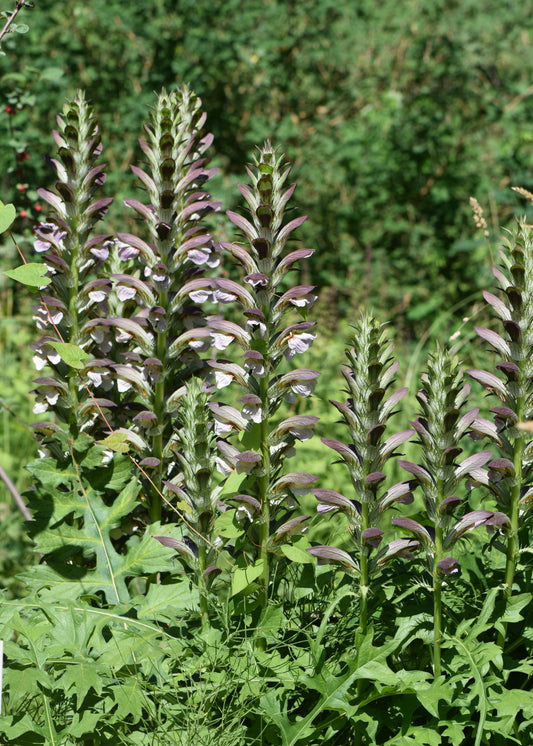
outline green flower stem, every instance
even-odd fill
[[[511,499],[509,517],[511,525],[507,540],[506,564],[505,571],[504,588],[503,592],[506,600],[511,599],[514,578],[519,551],[519,543],[518,539],[519,523],[520,494],[522,481],[522,466],[523,444],[524,437],[522,433],[514,442],[514,454],[513,458],[514,466],[514,483],[511,492]],[[507,629],[507,623],[503,623],[502,628],[498,635],[498,645],[503,649],[505,644]],[[519,402],[518,412],[519,420],[522,419],[523,405],[523,396]]]
[[[441,655],[442,633],[442,579],[437,565],[443,557],[443,542],[444,532],[440,515],[440,506],[445,496],[444,491],[444,484],[442,479],[438,478],[436,487],[435,512],[437,518],[435,524],[434,554],[432,571],[433,587],[434,609],[434,630],[433,659],[434,675],[436,679],[441,673]]]
[[[363,501],[362,506],[361,531],[360,564],[359,594],[360,600],[360,617],[358,629],[362,635],[366,634],[368,621],[368,596],[370,579],[369,578],[368,554],[367,549],[364,545],[362,536],[364,531],[369,527],[369,504]]]
[[[80,212],[78,197],[76,192],[75,212],[70,221],[72,232],[71,267],[70,265],[71,281],[69,289],[68,311],[70,319],[69,336],[69,340],[63,340],[74,344],[78,344],[78,333],[79,329],[78,322],[78,310],[76,304],[80,293],[78,268],[77,264],[80,251],[80,243],[77,237]],[[79,372],[74,368],[70,368],[67,375],[69,391],[72,403],[69,409],[68,420],[69,428],[71,435],[75,438],[79,434],[78,411],[79,398],[78,397],[78,382]]]
[[[365,529],[369,527],[369,507],[368,503],[362,502],[362,509],[360,535],[359,564],[360,564],[359,587],[359,624],[356,633],[356,646],[360,643],[367,631],[368,623],[368,601],[369,585],[370,581],[369,576],[369,567],[367,550],[363,541],[363,533]],[[358,698],[362,698],[363,690],[366,684],[366,680],[360,678],[357,685]]]
[[[157,357],[162,363],[162,368],[163,372],[161,378],[156,382],[155,387],[154,413],[157,419],[157,430],[152,440],[153,456],[158,459],[160,463],[154,476],[151,494],[150,514],[152,522],[161,521],[162,513],[162,504],[163,470],[164,466],[163,459],[163,432],[165,421],[165,376],[164,378],[167,343],[167,331],[158,332],[157,339]],[[167,300],[165,297],[160,297],[161,304]]]
[[[442,558],[443,530],[438,524],[435,528],[435,547],[433,565],[433,585],[434,607],[434,633],[433,658],[434,674],[436,679],[441,673],[441,655],[442,633],[442,582],[437,565]]]
[[[207,544],[199,538],[198,574],[198,585],[200,597],[200,605],[202,629],[205,629],[208,623],[208,605],[207,590],[205,580],[204,572],[207,568]],[[210,532],[209,517],[200,519],[199,529],[202,536],[209,536]]]
[[[266,416],[268,412],[268,377],[264,376],[260,382],[260,395],[263,418],[260,424],[260,448],[262,459],[261,467],[262,471],[258,481],[259,498],[261,506],[261,518],[259,534],[259,540],[260,550],[259,557],[263,562],[262,578],[263,594],[262,604],[265,609],[268,604],[270,575],[268,541],[270,534],[270,510],[269,499],[270,469],[270,449],[268,441],[268,420]]]
[[[197,473],[198,485],[198,492],[201,498],[202,511],[198,525],[200,536],[198,540],[199,546],[198,569],[198,585],[200,596],[200,603],[202,628],[206,630],[209,620],[208,613],[209,607],[206,580],[204,573],[208,566],[208,542],[211,538],[213,526],[213,518],[211,510],[211,503],[210,484],[212,477],[210,471],[204,470]],[[209,459],[209,450],[207,441],[195,443],[195,451],[202,462],[207,463]]]

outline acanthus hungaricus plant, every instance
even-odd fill
[[[488,328],[476,328],[479,337],[502,357],[495,367],[504,377],[486,370],[468,369],[467,373],[501,401],[490,409],[494,417],[494,424],[488,422],[482,433],[498,446],[501,455],[488,462],[488,471],[477,471],[475,477],[490,489],[498,504],[509,515],[510,525],[506,537],[506,546],[502,547],[506,554],[504,593],[510,599],[521,552],[531,549],[530,531],[533,512],[533,442],[529,435],[533,413],[533,244],[530,227],[522,222],[516,226],[502,249],[502,266],[492,268],[500,290],[499,296],[485,290],[484,297],[502,323],[503,336]],[[504,647],[506,635],[506,624],[499,628],[499,644]]]
[[[87,326],[95,312],[92,298],[94,273],[99,251],[109,245],[111,237],[107,235],[93,235],[93,229],[108,209],[113,198],[94,198],[105,182],[104,166],[97,162],[102,149],[97,123],[82,94],[78,94],[72,103],[67,104],[62,117],[58,117],[59,131],[53,132],[60,160],[51,160],[58,177],[54,191],[39,189],[40,196],[51,205],[54,214],[36,228],[35,250],[42,254],[48,273],[49,285],[39,304],[34,307],[34,319],[38,329],[45,335],[32,346],[37,370],[50,366],[54,375],[37,378],[35,413],[52,412],[65,424],[73,437],[90,428],[94,420],[95,402],[89,391],[86,380],[77,373],[96,346]],[[74,353],[72,346],[81,348],[75,367],[64,362],[64,357]]]
[[[407,517],[392,517],[392,523],[411,533],[424,549],[427,569],[431,576],[434,601],[434,625],[433,664],[436,678],[441,674],[442,621],[442,591],[446,578],[459,571],[459,560],[451,554],[455,545],[469,531],[483,524],[490,528],[508,525],[508,518],[502,513],[485,510],[465,511],[465,481],[492,458],[492,451],[482,451],[466,458],[458,464],[456,462],[463,450],[460,444],[465,435],[485,430],[489,423],[479,417],[479,409],[474,409],[463,413],[471,387],[463,382],[463,373],[458,363],[445,348],[438,347],[435,353],[429,356],[427,370],[422,377],[423,386],[417,394],[422,414],[411,423],[417,434],[422,450],[423,464],[400,460],[398,464],[415,477],[423,492],[427,526]]]
[[[107,310],[98,271],[103,257],[117,247],[109,235],[91,235],[97,220],[103,216],[111,201],[110,197],[93,200],[95,191],[104,184],[103,166],[97,164],[101,143],[95,119],[82,94],[78,94],[59,119],[60,130],[54,134],[61,161],[53,161],[59,178],[54,191],[40,190],[41,196],[52,206],[54,214],[37,228],[35,249],[43,254],[50,282],[35,311],[37,326],[48,333],[34,347],[37,367],[49,366],[52,374],[37,379],[35,412],[54,411],[57,421],[37,423],[42,458],[29,466],[35,481],[30,497],[34,518],[30,528],[44,562],[27,575],[29,585],[43,594],[73,599],[92,594],[109,603],[124,603],[129,597],[128,580],[134,576],[155,571],[153,561],[158,554],[160,563],[165,551],[147,534],[126,546],[126,541],[138,527],[132,520],[138,506],[139,480],[126,456],[110,453],[99,439],[112,427],[108,419],[118,402],[110,398],[102,398],[98,391],[99,379],[90,373],[111,363],[101,355],[112,349],[98,333],[106,319],[99,315]]]
[[[216,169],[207,169],[204,154],[214,138],[203,130],[206,117],[199,99],[185,86],[181,91],[160,94],[146,129],[146,140],[140,142],[148,167],[148,172],[136,166],[131,166],[147,193],[149,203],[145,204],[136,199],[126,199],[125,203],[141,217],[140,227],[148,232],[148,241],[136,235],[120,233],[118,237],[126,259],[131,257],[130,271],[111,275],[119,298],[136,304],[127,317],[115,317],[94,321],[94,330],[104,335],[112,329],[126,339],[128,347],[122,358],[101,372],[111,372],[122,395],[121,416],[126,415],[128,426],[119,432],[137,448],[137,457],[145,473],[144,492],[151,523],[175,516],[175,495],[181,488],[183,476],[178,456],[179,448],[177,409],[187,381],[193,376],[201,375],[204,364],[198,354],[210,348],[210,331],[206,326],[206,318],[196,301],[202,297],[197,288],[205,269],[217,267],[219,259],[211,236],[202,219],[219,208],[202,186],[216,173]]]
[[[319,504],[318,532],[329,531],[334,513],[342,512],[349,527],[341,550],[330,536],[314,548],[299,533],[308,523],[297,503],[317,482],[311,473],[290,470],[287,460],[311,438],[317,418],[302,408],[320,373],[292,365],[314,340],[313,323],[307,319],[315,288],[290,284],[289,272],[314,252],[290,244],[304,218],[290,215],[293,191],[282,156],[268,143],[260,149],[242,192],[250,215],[228,214],[242,234],[238,241],[221,244],[237,264],[223,275],[218,267],[220,252],[203,219],[218,208],[203,189],[212,174],[204,158],[212,137],[205,134],[200,101],[186,88],[158,96],[142,146],[147,166],[133,169],[147,192],[146,202],[126,200],[139,219],[138,234],[94,235],[95,226],[110,202],[96,195],[104,180],[96,122],[82,95],[67,105],[56,135],[58,185],[41,193],[54,212],[37,230],[36,249],[43,254],[46,289],[34,313],[42,338],[33,346],[42,377],[37,383],[36,412],[56,419],[37,425],[42,457],[28,467],[34,478],[29,498],[39,565],[24,575],[29,594],[20,600],[1,597],[0,634],[6,653],[0,734],[1,743],[227,743],[430,743],[519,743],[533,723],[533,696],[526,688],[533,669],[526,650],[530,627],[518,613],[531,599],[514,595],[498,620],[499,568],[492,569],[493,549],[506,537],[505,596],[524,578],[515,571],[520,553],[529,549],[532,449],[524,430],[531,418],[531,230],[523,224],[509,244],[509,267],[495,271],[505,296],[484,295],[504,323],[505,337],[485,329],[477,330],[505,359],[497,366],[507,380],[478,369],[469,373],[502,399],[492,423],[466,408],[468,391],[457,363],[441,348],[430,358],[418,398],[421,410],[411,429],[387,435],[386,428],[406,389],[393,392],[398,370],[385,327],[365,312],[354,328],[344,368],[346,402],[333,401],[348,435],[346,441],[322,438],[347,468],[350,484],[343,488],[333,481],[312,490]],[[471,529],[481,525],[501,534],[485,546],[489,560],[471,575],[475,599],[454,606],[453,593],[442,592],[457,574]],[[432,582],[434,675],[416,645],[396,655],[404,640],[427,639],[427,605],[422,616],[404,601],[422,586],[415,580],[420,557]],[[387,487],[398,449],[410,449],[413,429],[423,450],[420,464],[400,459],[410,478]],[[415,517],[393,517],[392,524],[411,536],[382,543],[388,509],[419,508]],[[504,512],[468,508],[467,490],[474,485],[497,499]],[[502,457],[486,450],[459,461],[465,436],[491,438]],[[505,657],[490,639],[495,628],[504,644],[507,622],[520,623],[520,639],[507,647]],[[337,574],[310,555],[348,569],[339,587]],[[200,309],[204,302],[224,303],[224,315]],[[395,570],[415,579],[405,594]],[[444,601],[456,629],[442,623]],[[392,558],[408,556],[410,563],[384,565]],[[417,485],[425,498],[423,507],[413,499]],[[443,643],[455,651],[440,661]],[[224,402],[214,401],[214,381]],[[458,620],[457,608],[470,612]]]
[[[325,515],[340,511],[346,516],[355,551],[350,553],[332,546],[316,546],[306,550],[321,559],[340,563],[357,578],[359,597],[359,631],[366,634],[369,617],[369,598],[372,580],[383,564],[394,556],[410,554],[419,544],[416,540],[398,539],[377,552],[384,532],[380,526],[384,511],[397,503],[410,504],[413,500],[411,484],[407,481],[396,484],[383,491],[386,475],[383,470],[390,459],[398,455],[396,449],[408,440],[414,432],[410,429],[385,437],[387,422],[408,390],[403,388],[389,395],[388,390],[394,382],[400,364],[392,358],[392,344],[387,336],[386,328],[368,313],[364,313],[354,328],[351,345],[346,351],[349,366],[342,370],[347,386],[345,392],[349,397],[346,402],[330,401],[339,412],[350,436],[348,444],[329,438],[322,439],[324,444],[336,452],[348,469],[354,493],[353,497],[347,497],[332,488],[312,490],[318,502],[318,514]]]
[[[287,288],[287,275],[297,262],[311,257],[313,249],[290,249],[292,234],[304,221],[306,217],[297,217],[287,221],[288,204],[296,185],[286,186],[290,169],[284,164],[284,158],[267,142],[259,151],[254,164],[248,171],[251,184],[238,186],[249,208],[250,219],[229,211],[228,216],[246,238],[246,245],[235,242],[222,244],[245,273],[241,284],[220,277],[216,283],[217,290],[240,302],[245,319],[243,326],[224,318],[210,319],[215,351],[222,352],[234,339],[240,347],[241,357],[235,362],[218,357],[210,362],[219,389],[233,382],[241,387],[240,408],[213,401],[210,405],[219,439],[220,461],[223,472],[244,475],[237,494],[231,495],[230,502],[240,516],[245,516],[246,535],[235,548],[245,566],[251,561],[262,588],[262,604],[266,605],[270,591],[272,557],[281,552],[283,544],[291,534],[302,529],[307,516],[293,515],[299,496],[307,492],[315,479],[310,473],[286,471],[285,463],[294,452],[295,442],[310,439],[317,417],[297,414],[280,420],[281,406],[285,400],[292,404],[298,396],[309,396],[320,373],[309,369],[293,369],[283,373],[283,363],[306,351],[315,339],[314,322],[307,321],[307,312],[314,302],[313,287],[300,285]],[[304,319],[296,322],[291,317],[296,310]],[[240,432],[242,437],[231,443],[231,434]]]

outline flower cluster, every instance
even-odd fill
[[[88,331],[92,316],[98,313],[87,300],[90,295],[96,260],[93,251],[110,243],[111,237],[106,235],[92,235],[95,224],[106,212],[113,199],[107,198],[93,199],[105,182],[104,166],[97,163],[101,150],[101,142],[96,121],[82,93],[78,93],[74,100],[66,104],[62,117],[58,117],[59,130],[53,132],[60,160],[51,159],[58,176],[54,191],[39,189],[39,195],[52,207],[53,215],[36,227],[35,250],[42,254],[51,282],[40,298],[40,303],[33,307],[35,324],[44,335],[32,346],[37,371],[49,365],[54,375],[37,378],[35,413],[53,411],[67,424],[74,435],[91,424],[91,399],[82,379],[63,360],[58,346],[66,343],[81,347],[89,357],[95,342]]]
[[[399,363],[391,357],[392,347],[385,328],[370,313],[364,313],[354,328],[351,344],[346,353],[348,364],[342,372],[347,385],[345,391],[349,398],[345,402],[331,401],[339,412],[350,436],[349,444],[323,437],[322,442],[334,451],[349,472],[354,492],[353,498],[347,497],[332,489],[313,489],[314,494],[319,503],[317,509],[320,516],[340,511],[346,516],[355,551],[351,553],[328,545],[311,547],[307,551],[322,560],[338,562],[358,577],[361,603],[361,626],[365,630],[367,615],[366,598],[372,574],[382,564],[393,556],[407,553],[418,545],[416,541],[400,540],[378,551],[384,532],[379,526],[382,515],[386,509],[397,503],[409,504],[413,499],[410,481],[401,482],[383,490],[386,479],[384,469],[387,461],[397,455],[396,449],[409,439],[414,432],[410,429],[385,437],[387,422],[395,412],[395,408],[408,391],[405,387],[389,395],[388,390],[394,382]]]
[[[235,361],[218,357],[210,362],[217,385],[220,389],[233,382],[242,389],[239,408],[216,402],[210,404],[219,440],[220,466],[225,474],[235,471],[246,475],[242,493],[231,498],[252,520],[250,531],[258,526],[258,534],[252,541],[260,547],[259,555],[263,562],[263,591],[268,595],[268,563],[273,544],[301,527],[304,517],[287,521],[299,496],[308,491],[315,478],[307,473],[284,471],[284,461],[294,453],[294,443],[310,438],[316,417],[296,414],[280,421],[278,413],[284,401],[293,403],[297,396],[309,396],[319,373],[309,369],[282,370],[283,363],[306,351],[314,340],[313,323],[307,320],[307,312],[315,300],[312,286],[298,285],[286,290],[286,276],[296,263],[313,255],[312,249],[291,249],[289,242],[293,233],[304,221],[304,216],[284,222],[288,204],[296,186],[285,186],[290,169],[285,166],[283,158],[267,142],[257,155],[254,166],[248,169],[250,184],[238,186],[248,206],[250,220],[229,210],[228,216],[245,237],[247,243],[233,242],[222,244],[245,272],[242,284],[222,278],[216,280],[212,289],[227,300],[239,300],[245,319],[243,326],[221,317],[210,320],[215,350],[222,352],[233,339],[238,343],[242,355]],[[239,448],[225,439],[234,432],[244,432]],[[299,321],[288,317],[293,310],[301,316]]]
[[[502,252],[503,265],[492,269],[500,290],[499,295],[484,291],[484,297],[502,323],[503,336],[492,330],[484,328],[475,329],[481,339],[489,344],[500,358],[495,367],[498,374],[483,370],[471,369],[466,372],[490,393],[497,396],[500,401],[491,409],[494,421],[487,424],[481,433],[497,444],[500,456],[488,462],[488,471],[480,470],[473,476],[491,492],[498,504],[509,516],[510,524],[507,538],[504,588],[507,598],[511,595],[521,545],[530,545],[529,531],[533,514],[533,441],[530,434],[533,414],[533,233],[530,226],[523,221],[515,227]],[[505,639],[505,632],[501,632],[499,642],[503,646]]]
[[[179,477],[180,468],[176,453],[178,446],[176,412],[187,381],[201,371],[203,364],[198,354],[210,347],[211,335],[193,292],[205,269],[215,267],[219,260],[211,235],[203,226],[202,218],[219,208],[202,188],[216,171],[207,169],[204,154],[212,141],[212,136],[204,133],[205,114],[197,97],[186,86],[182,90],[160,94],[146,129],[146,140],[139,141],[148,165],[146,170],[131,166],[147,193],[149,202],[145,204],[136,199],[126,199],[124,203],[140,217],[143,228],[149,232],[148,241],[134,234],[119,233],[115,249],[118,258],[130,262],[132,269],[113,272],[109,281],[100,281],[91,288],[93,295],[109,293],[112,287],[122,313],[95,322],[92,331],[104,340],[109,334],[126,343],[127,355],[94,373],[102,378],[103,386],[110,373],[116,383],[129,429],[140,439],[140,464],[151,474],[146,484],[152,521],[160,520],[165,511],[162,506],[173,499],[173,481]]]
[[[393,523],[414,535],[424,548],[428,567],[436,583],[441,576],[455,574],[459,568],[458,560],[448,554],[455,543],[469,531],[480,525],[490,527],[506,525],[509,521],[504,514],[485,510],[475,510],[461,514],[465,501],[461,493],[461,484],[469,478],[471,485],[476,485],[476,479],[482,466],[491,460],[493,452],[486,450],[472,455],[457,463],[463,449],[459,445],[464,436],[469,435],[476,439],[490,428],[490,423],[480,417],[478,408],[463,413],[471,387],[463,381],[463,374],[456,359],[452,358],[448,351],[439,347],[429,358],[427,372],[422,375],[423,386],[416,395],[422,411],[421,415],[411,423],[418,436],[419,442],[423,450],[423,465],[400,460],[399,465],[411,474],[423,491],[429,526],[424,526],[414,520],[404,517],[393,517]]]

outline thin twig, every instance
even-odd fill
[[[25,0],[17,0],[15,8],[11,14],[8,18],[3,28],[0,32],[0,44],[4,37],[9,33],[11,25],[18,14],[23,7],[27,4]]]
[[[15,502],[26,520],[31,521],[32,519],[31,514],[14,484],[0,464],[0,478],[5,484],[8,490],[11,494]]]

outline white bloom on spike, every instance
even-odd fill
[[[306,397],[312,394],[315,388],[316,380],[309,380],[303,381],[298,381],[291,385],[291,388],[294,394],[304,397]]]
[[[231,343],[233,341],[233,337],[229,335],[225,335],[219,332],[212,333],[213,345],[217,350],[222,351],[228,347]]]
[[[37,398],[33,410],[36,415],[47,411],[49,406],[54,406],[57,402],[59,398],[59,390],[52,386],[40,386],[36,393]]]
[[[217,288],[214,293],[213,300],[220,303],[232,303],[237,300],[237,296],[230,292],[221,288]]]
[[[233,376],[223,371],[217,370],[214,372],[216,388],[220,389],[230,385],[233,379]]]
[[[89,292],[88,296],[92,302],[97,303],[103,302],[106,298],[107,293],[105,291],[98,289],[100,290],[94,290]]]
[[[216,435],[224,435],[232,431],[232,424],[224,420],[218,419],[215,417],[214,429]]]
[[[117,328],[115,335],[116,342],[119,343],[125,343],[129,341],[132,337],[132,335],[127,332],[123,329]]]
[[[246,331],[257,336],[261,338],[265,338],[267,333],[267,328],[265,323],[257,319],[249,319],[246,324]]]
[[[199,266],[205,264],[208,260],[210,256],[211,252],[209,248],[205,247],[201,248],[193,249],[187,252],[187,256],[190,261]]]
[[[248,351],[245,355],[246,358],[244,364],[245,369],[251,374],[257,377],[261,377],[265,375],[265,369],[263,356],[259,353],[254,351]]]
[[[63,318],[64,315],[62,311],[56,308],[46,308],[43,306],[35,306],[34,309],[35,312],[32,318],[35,322],[38,329],[43,330],[47,328],[50,324],[55,325],[59,324]]]
[[[286,441],[281,440],[276,443],[270,447],[269,451],[271,456],[273,457],[279,452],[283,450],[288,445]],[[293,458],[296,454],[296,449],[292,446],[285,451],[285,458]]]
[[[40,353],[36,353],[32,358],[32,360],[37,371],[41,371],[45,366],[47,362],[46,357],[41,355]]]
[[[215,457],[215,465],[217,470],[221,475],[226,476],[230,475],[233,471],[233,467],[227,463],[224,459],[219,456]]]
[[[192,301],[196,303],[202,304],[208,301],[213,301],[213,295],[212,291],[206,288],[201,289],[195,290],[189,293],[189,296]]]
[[[303,332],[301,333],[291,333],[287,339],[287,344],[288,348],[285,354],[287,359],[291,360],[296,353],[300,354],[306,352],[311,346],[316,337],[316,334],[308,332]]]
[[[39,371],[43,369],[48,362],[55,365],[59,364],[61,358],[59,354],[51,345],[45,343],[37,349],[35,354],[32,359],[36,369]]]
[[[127,381],[121,378],[117,378],[117,388],[120,393],[124,393],[131,389],[131,384]]]
[[[241,523],[242,519],[246,519],[250,522],[252,522],[254,517],[254,513],[249,505],[242,504],[237,508],[235,518]]]
[[[106,242],[101,246],[95,247],[90,249],[90,253],[98,259],[104,261],[108,259],[109,255],[109,244],[112,242]]]
[[[199,337],[195,339],[191,339],[189,343],[189,347],[196,352],[203,352],[207,351],[210,347],[211,343],[209,335],[204,337]]]
[[[120,260],[125,261],[135,258],[139,255],[140,251],[136,248],[120,240],[116,239],[115,241],[115,245],[118,252],[118,256]]]
[[[87,371],[87,376],[91,381],[95,387],[101,386],[103,378],[102,371],[97,369],[98,370],[91,370]]]
[[[136,294],[136,291],[134,287],[127,286],[121,285],[116,286],[116,293],[119,300],[123,302],[130,299],[134,298]]]
[[[242,409],[242,414],[244,418],[258,424],[262,421],[262,409],[259,405],[251,403],[245,403]]]

